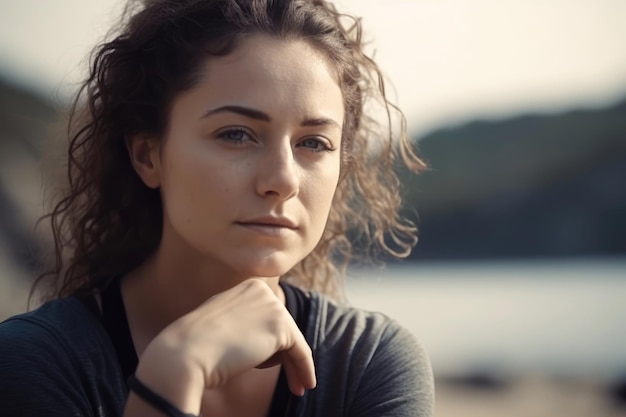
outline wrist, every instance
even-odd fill
[[[144,352],[134,375],[152,391],[183,412],[198,415],[200,410],[204,388],[204,378],[200,369],[196,369],[179,355],[171,351],[167,352],[158,346],[150,344]]]
[[[131,392],[136,395],[152,408],[169,417],[201,417],[201,415],[186,413],[182,411],[167,400],[155,392],[144,384],[133,374],[128,381],[128,386]]]

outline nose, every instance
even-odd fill
[[[269,197],[273,196],[281,200],[286,200],[298,194],[300,182],[297,163],[295,159],[293,149],[289,140],[285,140],[274,146],[268,146],[262,150],[263,155],[258,161],[256,184],[256,190],[259,195],[263,197]]]

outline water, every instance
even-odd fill
[[[429,353],[435,372],[441,374],[470,371],[492,371],[506,373],[529,373],[606,378],[626,375],[626,259],[598,260],[534,262],[412,264],[380,270],[352,271],[347,282],[347,293],[351,304],[370,310],[380,311],[396,319],[416,335]]]

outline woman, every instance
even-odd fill
[[[56,244],[56,267],[49,275],[52,292],[49,302],[31,313],[9,319],[0,326],[0,402],[4,415],[22,416],[279,416],[430,416],[433,410],[432,376],[427,358],[408,332],[384,316],[343,306],[330,298],[341,296],[337,278],[352,256],[352,241],[402,257],[414,243],[414,228],[399,217],[398,183],[392,169],[396,154],[414,171],[424,167],[409,145],[404,128],[397,139],[366,115],[363,108],[377,98],[390,116],[378,67],[363,54],[358,20],[347,21],[327,2],[316,0],[147,0],[129,4],[117,34],[94,51],[90,74],[76,100],[71,120],[67,190],[49,215]]]

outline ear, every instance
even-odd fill
[[[161,185],[161,172],[159,152],[160,144],[156,139],[144,134],[140,134],[126,138],[126,144],[132,166],[146,186],[155,189]]]

